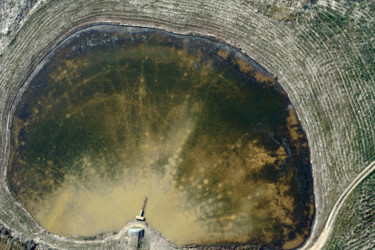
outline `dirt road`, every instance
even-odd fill
[[[328,240],[330,235],[332,231],[338,214],[342,206],[347,198],[354,189],[368,176],[375,170],[375,161],[373,161],[361,172],[345,190],[339,198],[332,210],[329,216],[325,226],[322,232],[319,237],[315,242],[312,240],[308,240],[305,245],[299,249],[322,249]]]

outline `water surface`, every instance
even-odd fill
[[[209,244],[245,243],[288,248],[301,244],[309,232],[313,211],[312,181],[307,142],[295,113],[285,93],[274,79],[253,61],[235,49],[203,38],[175,35],[158,30],[109,26],[96,26],[79,31],[59,45],[46,59],[43,68],[34,74],[17,107],[13,120],[11,154],[7,180],[13,194],[42,226],[51,232],[62,236],[79,235],[87,236],[119,230],[139,213],[144,197],[148,197],[146,216],[148,223],[174,243],[181,245],[192,243]]]

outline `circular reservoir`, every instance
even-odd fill
[[[175,244],[252,244],[280,248],[291,248],[300,245],[308,236],[314,211],[311,170],[307,140],[289,99],[276,80],[256,63],[234,48],[205,38],[179,35],[153,29],[104,25],[96,25],[73,33],[46,56],[26,82],[15,102],[11,133],[11,152],[7,175],[10,191],[46,230],[61,236],[81,235],[88,236],[117,231],[139,214],[144,198],[149,197],[145,212],[148,223]]]

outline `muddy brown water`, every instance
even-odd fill
[[[204,38],[177,35],[152,29],[103,25],[84,29],[73,34],[61,44],[44,60],[45,64],[40,71],[34,73],[28,86],[18,104],[12,123],[11,140],[11,153],[8,170],[8,181],[11,192],[41,225],[52,233],[64,236],[77,235],[90,236],[119,230],[139,213],[145,196],[149,197],[145,213],[149,224],[177,245],[191,244],[240,244],[245,243],[280,248],[294,248],[305,240],[309,232],[314,211],[311,170],[307,140],[288,97],[273,77],[252,60],[233,48]]]

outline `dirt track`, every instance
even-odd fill
[[[339,213],[345,201],[355,188],[368,176],[375,170],[375,161],[373,161],[362,171],[344,191],[339,198],[333,208],[330,214],[323,230],[319,237],[315,242],[310,238],[304,245],[301,249],[322,249],[328,240],[331,233],[334,227],[334,224]]]

